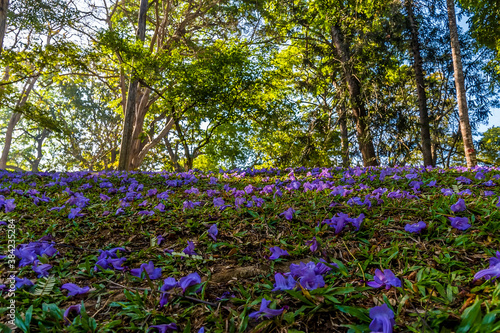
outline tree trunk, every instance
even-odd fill
[[[9,154],[12,141],[12,137],[14,129],[16,125],[19,121],[21,117],[21,113],[15,112],[12,115],[8,124],[5,136],[5,142],[4,146],[0,160],[0,169],[6,169],[8,157]]]
[[[415,80],[416,78],[419,113],[420,117],[421,140],[424,165],[426,166],[430,165],[435,166],[432,156],[431,145],[431,141],[429,121],[426,95],[422,63],[422,59],[420,53],[420,49],[418,29],[417,23],[415,22],[413,10],[413,0],[406,0],[405,3],[407,9],[409,22],[410,22],[411,38],[412,36],[411,43],[414,60]]]
[[[460,48],[457,29],[454,2],[453,0],[447,0],[448,18],[449,25],[452,54],[456,92],[458,104],[459,120],[464,147],[464,151],[466,159],[467,167],[471,168],[477,166],[476,153],[474,149],[473,141],[469,119],[463,70],[462,66]]]
[[[344,37],[339,27],[333,24],[332,29],[332,35],[338,57],[340,58],[342,64],[346,82],[347,82],[353,113],[355,120],[359,148],[362,155],[364,166],[377,166],[378,164],[371,135],[366,123],[367,113],[362,98],[360,85],[355,76],[351,67],[348,49],[344,41]]]
[[[0,160],[0,169],[4,169],[6,168],[11,145],[13,132],[16,125],[19,121],[22,115],[22,114],[18,112],[14,112],[11,117],[6,132],[4,146]],[[27,81],[19,100],[16,105],[15,110],[17,110],[25,106],[29,95],[35,84],[39,76],[36,76]]]
[[[132,138],[134,127],[136,112],[136,99],[139,81],[137,77],[137,73],[133,71],[130,78],[130,82],[128,90],[127,99],[125,110],[122,138],[118,170],[124,170],[129,171],[131,167],[131,161],[133,157],[132,152],[132,144],[133,142]],[[148,0],[141,0],[139,12],[137,35],[137,40],[144,42],[145,38],[146,22],[146,14],[148,6]]]
[[[7,14],[9,2],[9,0],[0,0],[0,53],[1,53],[3,49],[3,45],[4,37],[6,32]]]
[[[343,168],[349,168],[349,148],[348,133],[346,117],[345,111],[345,107],[343,104],[340,108],[339,117],[339,121],[341,136],[341,148],[342,164]]]
[[[43,144],[44,140],[51,134],[50,130],[44,129],[43,129],[42,133],[38,136],[35,138],[37,155],[36,158],[31,164],[32,169],[30,170],[33,172],[38,172],[39,170],[39,165],[43,156],[43,150],[42,152]]]

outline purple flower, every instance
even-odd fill
[[[453,190],[451,189],[441,189],[441,193],[445,196],[449,196],[454,194]]]
[[[215,241],[216,241],[216,237],[218,233],[217,225],[215,224],[211,225],[211,226],[208,231],[208,235]]]
[[[216,197],[213,199],[213,203],[215,207],[220,207],[224,205],[225,203],[224,199],[220,197]]]
[[[176,324],[175,323],[171,323],[169,324],[153,325],[149,327],[148,332],[152,329],[157,329],[159,333],[169,333],[178,330],[178,328]]]
[[[289,253],[285,250],[284,250],[277,246],[273,247],[272,247],[269,249],[272,254],[269,258],[270,260],[274,260],[279,258],[280,256],[285,255],[289,255]]]
[[[139,211],[138,214],[141,215],[150,216],[154,215],[154,211],[145,210],[143,211]]]
[[[188,255],[197,255],[197,254],[194,250],[195,247],[193,242],[189,241],[187,241],[188,245],[182,252]]]
[[[473,181],[472,180],[463,176],[459,176],[461,177],[457,177],[456,180],[460,183],[465,184],[469,184]]]
[[[79,295],[87,293],[90,289],[91,288],[87,286],[83,287],[82,288],[75,284],[71,283],[66,283],[61,286],[61,289],[65,289],[68,290],[68,297],[72,296]]]
[[[325,283],[322,275],[316,274],[313,270],[309,270],[304,274],[302,275],[300,279],[300,283],[304,289],[311,290],[324,287]]]
[[[372,321],[369,326],[369,329],[373,332],[392,333],[394,324],[395,326],[394,314],[392,310],[385,304],[374,307],[370,309],[369,314]]]
[[[115,215],[119,215],[124,213],[125,212],[123,208],[118,208],[115,214]]]
[[[385,285],[385,286],[387,290],[391,288],[391,286],[397,287],[401,287],[402,286],[401,281],[399,278],[395,277],[394,273],[389,269],[384,270],[384,272],[378,269],[377,268],[375,272],[374,281],[367,282],[367,285],[374,288],[378,288]]]
[[[492,257],[488,260],[490,265],[488,269],[485,269],[478,272],[474,275],[474,280],[477,280],[483,278],[488,279],[486,280],[500,278],[500,251],[496,251],[496,257]]]
[[[466,207],[464,199],[460,198],[459,198],[457,202],[450,207],[451,209],[454,213],[461,212],[467,209],[466,208]]]
[[[280,273],[276,273],[275,276],[275,280],[274,289],[271,291],[285,290],[289,290],[293,289],[296,285],[296,282],[292,275],[289,275],[287,279]]]
[[[151,280],[154,280],[160,278],[162,273],[162,269],[160,268],[154,268],[154,265],[152,261],[148,261],[150,262],[147,264],[141,264],[140,268],[130,270],[131,275],[141,278],[143,272],[147,273],[147,274]]]
[[[21,278],[15,277],[16,285],[15,283],[16,289],[19,289],[26,286],[26,287],[30,287],[34,285],[28,278]]]
[[[288,209],[280,214],[279,215],[279,216],[283,216],[288,220],[292,220],[293,216],[293,215],[296,211],[292,208],[288,208]]]
[[[153,208],[157,210],[160,212],[165,212],[165,205],[162,203],[160,203]]]
[[[278,310],[276,309],[272,309],[268,308],[268,307],[271,302],[263,298],[262,301],[259,311],[253,312],[248,317],[258,319],[262,317],[269,318],[274,317],[281,314],[284,310],[284,308]]]
[[[84,216],[83,214],[80,214],[81,209],[80,207],[76,207],[76,208],[71,209],[69,214],[68,217],[70,219],[74,219],[72,218]]]
[[[488,181],[483,183],[482,185],[490,187],[495,186],[496,186],[496,183],[491,180]]]
[[[174,277],[168,277],[168,278],[164,280],[164,284],[163,285],[159,290],[165,292],[161,294],[159,306],[161,308],[168,303],[168,299],[169,293],[166,292],[174,288],[178,285]]]
[[[180,279],[178,284],[182,289],[184,293],[188,287],[201,283],[201,279],[198,273],[194,272],[196,273],[192,273]]]
[[[468,218],[466,217],[449,217],[452,227],[456,228],[456,229],[464,231],[471,227],[471,226],[468,222]]]
[[[52,265],[48,264],[41,264],[40,266],[40,261],[36,260],[33,265],[32,268],[34,272],[38,274],[38,278],[45,277],[46,277],[50,274],[49,273],[48,271],[52,268]]]
[[[70,325],[71,323],[71,321],[69,319],[69,314],[75,312],[76,314],[80,314],[81,310],[81,304],[75,304],[77,305],[72,305],[67,308],[64,313],[63,317],[66,325]]]
[[[159,235],[155,238],[157,238],[157,245],[159,245],[163,242],[165,238],[164,239],[163,235]]]
[[[110,200],[111,198],[108,196],[102,193],[100,193],[100,198],[102,201],[106,201],[105,202]]]
[[[405,229],[407,232],[414,233],[420,233],[423,229],[427,227],[426,223],[422,221],[419,221],[419,222],[412,224],[407,224],[405,225]]]
[[[311,252],[315,252],[318,248],[318,244],[316,238],[317,237],[312,237],[314,238],[310,241],[306,241],[306,245],[312,244],[310,246],[310,248]]]

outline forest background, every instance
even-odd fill
[[[447,167],[468,164],[500,165],[500,126],[485,129],[494,110],[493,124],[500,125],[498,89],[500,82],[500,3],[483,0],[428,0],[344,0],[149,0],[0,0],[0,146],[2,150],[0,169],[36,171],[63,170],[174,170],[258,167],[388,165],[429,165]],[[466,101],[461,110],[450,31],[458,21],[456,50],[460,51]],[[463,123],[464,107],[470,121],[470,135]],[[469,137],[474,148],[463,149]]]

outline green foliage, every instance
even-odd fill
[[[492,164],[498,166],[500,165],[500,127],[490,127],[487,131],[483,133],[483,137],[481,139],[479,143],[479,149],[480,147],[479,154],[480,158],[487,162]]]

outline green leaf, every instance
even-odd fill
[[[481,302],[479,298],[480,297],[476,297],[474,304],[466,309],[461,316],[462,320],[458,329],[457,328],[457,333],[466,333],[474,326],[481,323],[482,316],[481,309]]]
[[[340,305],[335,305],[335,308],[343,312],[351,315],[363,321],[367,322],[371,322],[371,320],[368,315],[368,310],[361,308],[354,307],[350,306]]]

